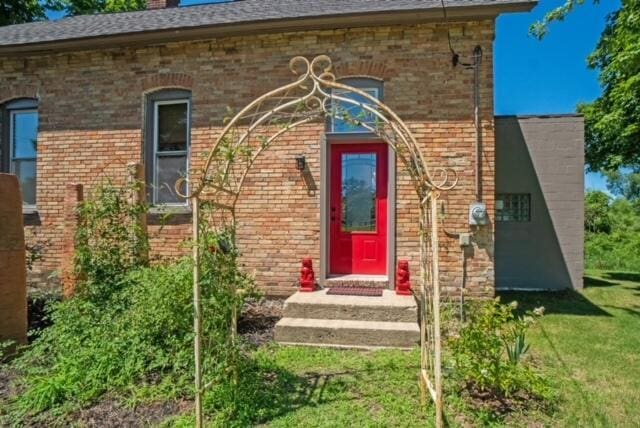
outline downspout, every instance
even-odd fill
[[[482,149],[481,132],[480,109],[480,74],[483,54],[482,49],[479,45],[474,48],[473,56],[474,56],[473,70],[474,68],[474,116],[475,138],[475,202],[482,202],[481,175],[481,155]]]

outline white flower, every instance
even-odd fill
[[[537,316],[543,316],[545,311],[545,309],[542,305],[541,307],[536,308],[533,310],[533,314]]]

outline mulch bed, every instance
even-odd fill
[[[245,307],[238,323],[238,334],[250,344],[257,347],[273,341],[275,324],[282,318],[283,314],[284,301],[280,300],[264,300],[257,302],[248,302]]]

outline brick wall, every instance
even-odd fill
[[[69,181],[84,183],[86,195],[97,180],[112,176],[116,182],[125,179],[127,162],[143,160],[144,94],[164,86],[191,89],[193,105],[192,160],[195,164],[220,132],[227,106],[239,109],[264,92],[291,81],[288,62],[295,55],[313,56],[327,53],[333,58],[338,77],[371,75],[385,79],[385,102],[410,125],[431,166],[450,166],[457,170],[461,179],[456,189],[444,195],[447,208],[446,229],[452,232],[467,231],[468,204],[473,201],[473,73],[461,67],[452,68],[445,27],[439,23],[235,37],[201,41],[3,59],[0,63],[0,101],[20,95],[21,88],[38,94],[40,117],[38,180],[39,233],[52,242],[38,270],[45,271],[59,269],[62,240],[64,187]],[[314,183],[320,187],[320,142],[324,126],[312,123],[285,136],[259,158],[247,181],[238,208],[238,237],[246,269],[254,271],[259,284],[288,293],[295,284],[301,256],[311,256],[316,267],[320,264],[320,209],[319,191],[310,195],[300,174],[295,168],[294,155],[305,154]],[[455,47],[469,61],[474,47],[479,44],[484,50],[481,88],[483,129],[482,171],[484,198],[492,214],[494,197],[493,58],[494,24],[493,20],[453,24],[452,34]],[[409,259],[416,274],[418,269],[417,202],[407,174],[399,166],[397,181],[397,257]],[[476,236],[468,265],[468,287],[476,294],[493,293],[493,232],[491,226]],[[150,222],[152,257],[175,257],[188,251],[179,244],[191,233],[188,217],[161,227]],[[458,241],[441,233],[442,280],[445,285],[458,286],[462,269]]]

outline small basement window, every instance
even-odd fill
[[[496,217],[497,221],[508,222],[529,222],[531,219],[531,194],[516,194],[506,193],[504,194],[498,194],[496,201]]]

